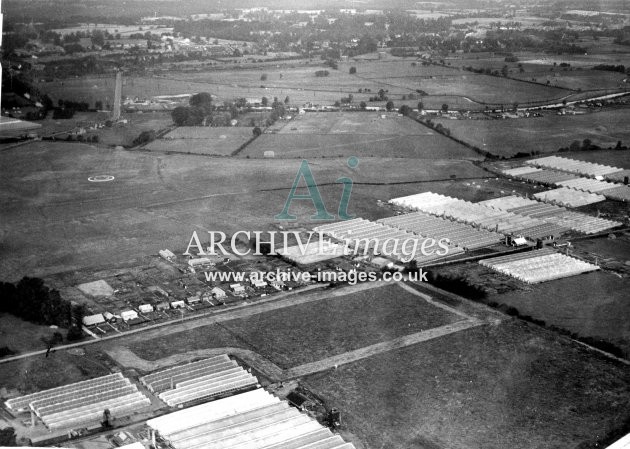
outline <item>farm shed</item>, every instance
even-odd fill
[[[84,316],[82,321],[84,326],[92,326],[105,323],[105,319],[103,315],[104,314],[99,313],[99,314],[90,315],[88,316]]]
[[[155,310],[160,311],[167,310],[171,307],[170,306],[169,302],[164,301],[164,302],[157,303],[155,306]]]
[[[170,251],[171,250],[165,249],[159,251],[159,255],[163,258],[171,262],[175,260],[176,258],[175,254]]]
[[[140,305],[139,308],[140,313],[149,313],[154,311],[153,306],[149,304],[142,304],[144,305]]]
[[[226,296],[226,292],[222,289],[218,287],[214,287],[211,291],[212,295],[216,298],[223,298]]]
[[[193,268],[206,265],[213,265],[212,261],[208,258],[198,258],[196,259],[191,259],[188,261],[188,265]]]
[[[201,299],[199,295],[195,295],[195,296],[188,297],[186,301],[189,304],[195,304],[201,302]]]
[[[139,318],[138,317],[138,313],[136,311],[132,310],[126,310],[121,312],[121,317],[124,321],[128,321]]]
[[[253,279],[252,278],[251,283],[255,288],[263,288],[267,286],[268,284],[264,280],[260,279]]]

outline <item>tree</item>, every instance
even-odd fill
[[[361,101],[359,105],[362,110],[365,110],[367,106],[366,102],[365,101]]]
[[[68,330],[67,335],[66,337],[68,341],[75,341],[79,340],[84,337],[83,336],[83,332],[81,327],[77,326],[73,326]]]
[[[187,119],[185,123],[186,126],[197,126],[202,124],[208,112],[202,107],[188,107],[188,115]]]
[[[352,66],[349,70],[349,74],[356,74],[357,70],[356,67]]]
[[[7,427],[0,430],[0,446],[4,446],[11,447],[17,446],[15,430],[13,427]]]
[[[424,108],[423,102],[421,100],[419,103],[418,101],[417,108],[420,113]]]
[[[569,151],[579,151],[581,148],[580,142],[576,140],[569,145]]]
[[[501,70],[501,72],[502,76],[507,77],[509,72],[508,67],[507,65],[504,65]]]
[[[178,126],[183,126],[186,122],[188,120],[189,112],[189,108],[183,106],[179,106],[174,109],[173,110],[171,114],[174,124]]]
[[[99,100],[98,99],[95,103],[95,109],[98,110],[102,110],[103,108],[103,102]]]
[[[290,101],[290,100],[289,96],[286,96],[286,98],[284,100],[285,105],[288,105]]]
[[[448,104],[444,103],[444,105],[443,103],[441,109],[444,113],[448,112],[449,107]]]
[[[409,116],[412,111],[412,109],[410,106],[406,105],[402,105],[399,109],[399,113],[405,116]]]
[[[592,145],[592,141],[591,140],[587,138],[588,139],[584,139],[582,143],[582,148],[583,150],[587,150],[591,149]]]
[[[100,30],[94,30],[91,37],[91,42],[93,46],[97,46],[102,47],[105,43],[105,37],[102,31]]]
[[[386,103],[386,108],[388,111],[392,111],[395,107],[394,102],[390,100]]]
[[[259,136],[262,134],[262,131],[260,127],[256,126],[252,131],[254,136],[258,137]]]
[[[268,79],[268,75],[265,73],[263,73],[260,78],[261,81],[266,81]]]
[[[147,130],[141,132],[138,137],[136,137],[133,141],[133,145],[136,146],[148,143],[156,139],[156,132],[153,130]]]
[[[206,113],[210,113],[212,110],[212,95],[206,92],[201,92],[191,96],[189,102],[190,106],[193,106],[203,108]]]
[[[267,97],[262,97],[261,101],[261,105],[264,107],[268,106],[269,101]]]

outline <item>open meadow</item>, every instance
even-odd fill
[[[375,356],[323,373],[314,374],[304,380],[304,385],[327,402],[342,410],[342,425],[367,448],[397,447],[402,448],[447,448],[467,449],[478,448],[505,449],[596,447],[596,441],[626,420],[630,393],[626,366],[603,358],[567,340],[517,321],[508,321],[497,325],[486,325]]]
[[[355,156],[360,157],[386,157],[424,159],[460,159],[477,160],[483,158],[479,154],[406,117],[399,116],[395,113],[361,112],[347,112],[345,113],[311,113],[300,115],[289,121],[276,133],[262,135],[245,148],[239,155],[247,157],[263,157],[266,151],[274,151],[274,157],[282,158],[331,157]]]
[[[268,160],[237,158],[211,158],[194,155],[167,154],[96,147],[75,142],[34,142],[0,152],[0,202],[4,217],[0,225],[0,279],[13,281],[25,275],[39,275],[107,264],[116,264],[138,259],[165,247],[183,252],[193,231],[221,230],[229,234],[238,230],[264,230],[275,224],[274,216],[281,211],[300,165],[300,160]],[[336,211],[342,186],[334,180],[348,175],[355,183],[348,209],[349,213],[372,218],[382,218],[387,211],[376,204],[377,200],[386,201],[391,198],[423,189],[425,183],[436,180],[447,181],[452,178],[481,178],[489,175],[469,161],[428,158],[416,165],[405,159],[389,158],[360,158],[357,168],[349,168],[346,157],[312,160],[311,168],[327,207]],[[310,202],[296,201],[291,206],[291,212],[308,226],[313,207]],[[112,175],[113,181],[96,183],[88,181],[89,176]],[[384,165],[390,172],[388,179],[383,178]]]
[[[394,60],[367,62],[355,65],[357,70],[356,77],[366,81],[380,83],[387,86],[391,93],[401,89],[406,89],[410,92],[421,90],[427,93],[429,97],[443,95],[447,95],[466,98],[480,104],[505,104],[547,101],[558,99],[567,95],[571,92],[557,87],[522,82],[517,80],[480,74],[464,71],[457,67],[448,67],[429,65],[424,67],[421,62],[409,58],[403,59],[398,58]],[[402,100],[399,96],[394,100]]]
[[[559,148],[567,147],[574,141],[581,142],[585,139],[590,139],[592,143],[605,148],[615,146],[620,139],[624,145],[630,144],[630,109],[624,108],[572,116],[560,116],[547,114],[543,117],[499,120],[455,120],[435,119],[435,123],[441,123],[450,130],[453,136],[492,154],[498,156],[510,157],[518,153],[530,153],[534,152],[547,153],[556,152]]]
[[[131,346],[132,351],[142,358],[149,359],[161,358],[182,352],[182,348],[192,350],[227,345],[252,350],[284,369],[314,362],[350,351],[462,320],[460,316],[434,306],[421,297],[394,284],[344,294],[343,290],[332,292],[324,298],[314,302],[308,302],[192,330],[178,333],[137,343]]]
[[[627,278],[623,279],[612,273],[602,272],[594,272],[532,286],[526,290],[518,290],[490,295],[487,300],[516,308],[520,314],[542,320],[548,325],[553,325],[566,330],[583,338],[588,337],[602,340],[611,343],[622,350],[627,358],[630,353],[630,325],[627,319],[630,309],[626,296],[630,283]]]
[[[391,58],[386,60],[361,60],[341,63],[338,69],[333,69],[320,63],[311,63],[301,60],[275,64],[259,64],[241,67],[225,66],[197,66],[187,71],[174,67],[167,71],[150,76],[130,75],[123,78],[123,96],[149,98],[158,95],[171,95],[209,91],[220,101],[232,101],[236,98],[278,98],[282,101],[288,96],[291,104],[331,104],[352,93],[354,102],[368,101],[381,89],[385,91],[388,98],[401,105],[411,93],[416,95],[415,104],[420,99],[430,108],[439,108],[444,101],[452,108],[477,110],[489,105],[549,101],[561,99],[572,92],[558,87],[465,72],[455,67],[424,66],[415,58]],[[60,99],[87,102],[92,106],[97,100],[107,104],[113,102],[114,76],[87,76],[82,78],[38,82],[38,88],[49,95],[55,103]],[[316,76],[316,71],[328,71],[328,76]],[[351,67],[356,67],[356,74],[348,73]],[[383,106],[384,102],[378,101],[371,104]]]
[[[179,127],[160,138],[143,147],[143,149],[156,152],[180,153],[206,155],[221,156],[230,156],[254,137],[252,127]]]

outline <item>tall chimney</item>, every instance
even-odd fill
[[[116,77],[114,99],[114,104],[112,114],[112,121],[119,121],[121,114],[121,108],[122,86],[122,73],[119,69],[116,73]]]

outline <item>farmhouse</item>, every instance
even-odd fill
[[[232,284],[231,283],[230,288],[234,294],[240,294],[245,293],[245,287],[242,285],[238,283],[236,284]]]

